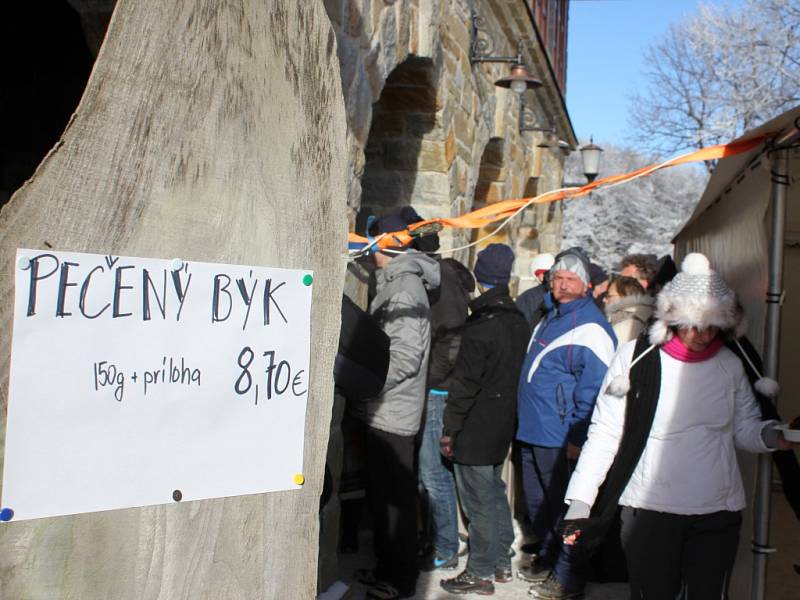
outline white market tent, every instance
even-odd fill
[[[777,408],[785,420],[800,414],[800,369],[794,368],[800,353],[800,204],[800,105],[745,134],[740,139],[766,134],[770,137],[761,145],[747,152],[720,160],[693,214],[674,238],[676,264],[689,252],[702,252],[725,280],[735,289],[745,308],[749,321],[748,337],[764,358],[765,374],[778,379],[781,387]],[[757,481],[755,493],[748,498],[749,510],[745,517],[736,569],[731,586],[731,598],[763,598],[767,553],[751,552],[751,526],[754,542],[768,547],[769,510],[771,463],[768,456],[758,459],[740,455],[740,464],[745,482]]]

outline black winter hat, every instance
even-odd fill
[[[593,287],[595,287],[601,284],[609,279],[608,273],[603,269],[603,267],[595,263],[590,263],[590,268],[589,272],[590,276],[590,280]]]
[[[399,216],[408,224],[416,223],[424,220],[417,212],[412,206],[403,206],[399,212]]]
[[[427,253],[435,253],[440,247],[440,241],[438,233],[432,233],[415,238],[412,243],[412,248]],[[425,220],[417,212],[412,206],[405,206],[400,209],[399,214],[402,219],[409,225],[420,222]]]
[[[507,284],[509,282],[511,269],[514,261],[514,254],[511,248],[507,244],[491,243],[478,254],[474,270],[475,276],[478,282],[493,285]]]
[[[398,214],[391,214],[381,217],[378,221],[377,226],[378,234],[397,232],[406,230],[408,226],[407,222]],[[407,247],[395,238],[387,249],[394,250],[403,250]]]

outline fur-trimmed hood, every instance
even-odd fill
[[[642,323],[647,323],[653,312],[655,303],[655,299],[648,295],[629,295],[612,302],[607,303],[604,308],[607,317],[612,325],[633,318],[639,319]]]

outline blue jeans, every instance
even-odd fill
[[[559,526],[566,508],[564,499],[571,472],[570,463],[567,458],[565,448],[548,448],[520,443],[524,493],[530,521],[535,534],[542,541],[537,560],[552,568],[552,576],[570,592],[581,590],[585,587],[587,563],[584,557],[575,552],[572,546],[564,545],[558,531]]]
[[[468,527],[470,551],[466,569],[471,575],[483,579],[492,579],[496,568],[511,568],[509,549],[514,540],[514,536],[511,513],[505,491],[505,484],[501,478],[502,464],[479,466],[455,464],[455,472],[459,495],[465,515],[469,521]]]
[[[427,493],[429,514],[433,524],[433,542],[434,550],[442,559],[449,559],[457,555],[459,547],[457,504],[454,476],[450,464],[441,456],[439,443],[443,427],[442,422],[447,393],[433,389],[428,392],[427,401],[426,416],[419,456],[419,479]]]

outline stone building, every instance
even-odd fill
[[[351,229],[361,233],[368,215],[382,215],[411,203],[423,217],[454,216],[505,199],[528,197],[562,186],[564,157],[578,144],[565,105],[567,0],[324,0],[336,34],[347,113],[350,173],[348,199]],[[556,251],[560,248],[561,203],[531,207],[509,227],[481,242],[478,247],[497,240],[510,243],[517,251],[516,272],[525,288],[531,258],[541,251]],[[475,61],[476,53],[507,57],[516,56],[519,47],[524,64],[543,85],[520,95],[493,82],[508,75],[511,63]],[[485,231],[449,230],[441,236],[443,249],[457,248],[491,234],[493,227]],[[464,249],[455,255],[466,263],[475,253]]]
[[[502,199],[528,197],[561,186],[564,156],[577,142],[565,106],[567,0],[323,0],[335,33],[348,123],[348,204],[351,229],[362,231],[368,214],[381,215],[403,205],[413,204],[424,217],[456,215]],[[59,139],[81,95],[115,5],[115,0],[62,0],[52,5],[44,24],[52,24],[52,30],[12,27],[8,32],[25,57],[14,77],[18,89],[5,106],[8,116],[35,105],[36,125],[8,118],[2,144],[3,164],[0,173],[0,204],[32,174],[41,159]],[[561,205],[532,207],[508,229],[492,238],[510,242],[518,252],[516,267],[525,288],[530,258],[538,252],[558,250],[560,243]],[[484,53],[494,56],[514,57],[520,44],[524,64],[543,85],[520,96],[508,89],[495,86],[493,82],[509,74],[510,62],[472,62],[475,38],[487,44]],[[442,236],[444,248],[460,247],[491,232],[455,231]],[[56,40],[60,53],[39,52],[46,39]],[[520,131],[522,122],[526,129],[554,127],[554,131]],[[472,253],[464,250],[456,256],[467,263]],[[473,29],[477,17],[480,30]]]

